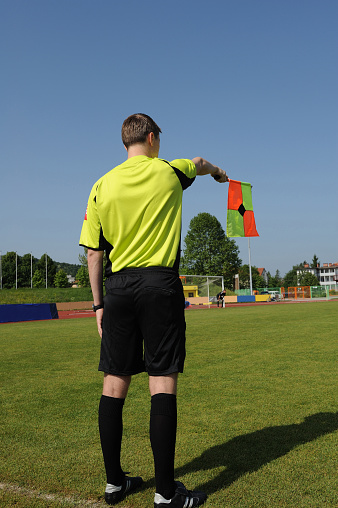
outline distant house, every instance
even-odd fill
[[[267,286],[268,284],[268,276],[266,271],[265,268],[258,268],[259,275],[263,278],[266,284]]]
[[[310,264],[304,264],[304,268],[300,270],[297,270],[297,276],[305,272],[309,272],[316,276],[321,286],[327,286],[331,289],[338,290],[338,263],[323,263],[323,265],[317,264],[317,267],[313,268],[308,265]]]

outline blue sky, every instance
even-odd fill
[[[96,180],[124,159],[126,154],[120,139],[121,124],[130,113],[143,112],[152,116],[162,129],[160,156],[167,159],[202,156],[226,170],[230,178],[253,184],[253,202],[259,238],[251,238],[251,263],[274,274],[278,268],[282,275],[303,260],[311,261],[315,253],[321,262],[338,262],[337,164],[338,4],[337,0],[241,0],[203,1],[67,0],[0,0],[1,81],[0,164],[0,250],[40,256],[46,251],[54,260],[75,263],[83,251],[78,242],[89,191]],[[218,185],[209,177],[200,177],[185,194],[183,209],[183,239],[188,229],[190,220],[200,212],[208,212],[217,217],[225,230],[228,184]],[[248,263],[248,241],[242,238],[236,240],[244,263]]]

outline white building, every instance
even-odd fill
[[[338,290],[338,263],[323,263],[322,267],[318,264],[316,268],[311,268],[307,263],[302,270],[297,270],[297,276],[305,272],[309,272],[315,275],[318,279],[321,286],[329,286],[329,290],[330,289]]]

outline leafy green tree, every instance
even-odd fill
[[[240,267],[239,271],[239,275],[240,289],[250,289],[250,269],[248,263]],[[266,285],[264,278],[259,275],[258,267],[252,266],[251,265],[252,283],[252,288],[255,289],[260,288],[264,288]]]
[[[225,250],[222,274],[224,278],[224,287],[233,290],[234,288],[234,279],[236,274],[238,274],[242,261],[239,257],[239,249],[237,245],[234,240],[231,240],[225,236]]]
[[[33,275],[32,282],[34,288],[41,288],[45,287],[45,280],[41,270],[37,269],[36,269]]]
[[[85,246],[84,248],[84,252],[83,254],[79,254],[79,261],[82,267],[88,268],[87,255],[88,250]]]
[[[269,288],[280,287],[282,286],[282,278],[281,278],[279,270],[277,269],[274,277],[269,274],[269,271],[268,274],[268,286]]]
[[[18,286],[21,287],[30,287],[31,285],[31,263],[33,266],[33,272],[34,272],[37,260],[30,255],[29,253],[24,255],[20,258],[20,263],[18,267]]]
[[[282,281],[282,284],[285,289],[288,287],[294,287],[298,285],[298,281],[297,270],[303,270],[305,264],[308,264],[307,261],[305,261],[293,266],[293,267],[290,271],[286,273]]]
[[[60,269],[56,274],[54,278],[54,283],[55,287],[60,288],[64,288],[69,287],[69,284],[66,272],[62,269]]]
[[[318,286],[319,284],[318,278],[313,274],[312,273],[307,271],[300,274],[298,280],[298,284],[301,286]]]
[[[62,262],[58,262],[57,261],[56,266],[57,271],[58,271],[62,269],[65,273],[74,277],[76,277],[76,274],[81,265],[77,264],[73,264]]]
[[[317,266],[318,264],[319,266],[319,260],[317,256],[316,255],[315,253],[312,260],[310,267],[311,265],[311,268],[316,268]]]
[[[3,286],[5,288],[16,288],[16,262],[17,264],[17,282],[18,288],[31,286],[31,254],[29,253],[22,256],[16,255],[16,252],[11,251],[2,257],[2,264]],[[36,268],[37,260],[33,256],[32,260],[33,266],[33,272]]]
[[[88,268],[84,266],[81,266],[78,271],[76,275],[76,279],[81,287],[90,287],[90,282],[89,277]]]
[[[2,272],[3,284],[3,288],[8,289],[15,288],[16,284],[16,252],[12,251],[6,253],[6,254],[2,256]]]
[[[298,279],[297,276],[297,268],[296,270],[294,266],[290,271],[286,273],[283,279],[283,285],[286,290],[289,287],[293,287],[297,286]]]
[[[54,280],[56,273],[56,264],[47,254],[47,283],[48,287],[54,287]],[[43,254],[37,264],[37,269],[41,271],[45,278],[46,270],[46,254]]]
[[[185,246],[181,262],[180,272],[185,274],[208,275],[224,275],[225,286],[231,289],[233,286],[234,277],[241,265],[241,261],[238,256],[239,250],[234,240],[227,238],[223,229],[217,218],[207,213],[200,213],[191,220],[188,232],[184,240]]]

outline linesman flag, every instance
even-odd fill
[[[249,183],[232,180],[229,180],[228,200],[227,221],[227,237],[250,237],[259,236],[257,232],[253,210],[252,201],[251,184]]]

